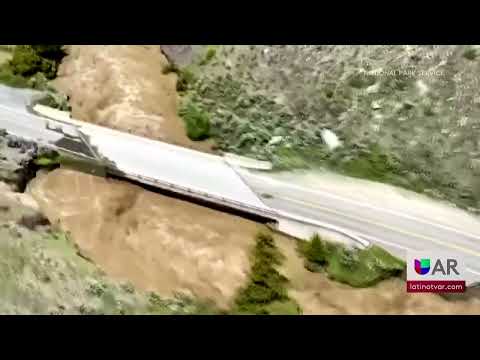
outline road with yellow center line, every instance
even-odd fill
[[[480,220],[477,233],[470,233],[459,228],[450,227],[444,224],[439,224],[412,216],[406,209],[404,214],[356,202],[348,198],[348,193],[343,196],[332,195],[279,180],[273,176],[266,174],[240,170],[240,174],[246,183],[259,195],[266,193],[270,195],[262,200],[273,209],[294,214],[326,223],[348,230],[365,239],[381,246],[398,256],[404,258],[408,250],[437,251],[462,256],[467,262],[468,275],[474,281],[480,281]]]

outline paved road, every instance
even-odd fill
[[[237,169],[236,173],[219,157],[193,151],[85,123],[77,123],[83,133],[89,136],[92,143],[97,146],[102,154],[115,161],[121,170],[137,173],[217,195],[267,210],[271,208],[313,219],[347,229],[372,242],[381,245],[399,256],[404,257],[407,250],[439,250],[453,254],[461,254],[467,259],[468,281],[480,281],[480,225],[476,233],[469,233],[437,223],[422,219],[410,213],[408,208],[400,213],[374,207],[368,204],[356,202],[348,198],[348,193],[341,196],[335,196],[325,191],[313,190],[277,180],[268,175]],[[6,91],[0,87],[0,126],[18,135],[52,141],[58,141],[59,134],[45,130],[45,120],[40,117],[29,114],[24,110],[25,100],[17,93],[2,94]],[[255,194],[259,195],[263,193],[272,194],[273,198],[260,201]]]
[[[376,207],[369,204],[357,202],[345,196],[333,195],[327,191],[315,190],[294,185],[264,173],[244,170],[238,172],[250,186],[259,194],[266,193],[274,197],[262,199],[266,204],[273,208],[329,223],[356,232],[361,237],[385,248],[398,256],[405,258],[407,250],[427,250],[448,252],[450,254],[461,254],[467,261],[469,275],[472,281],[480,281],[480,220],[477,233],[469,233],[457,228],[454,228],[409,214],[407,209],[402,213]]]
[[[40,94],[38,91],[10,88],[0,84],[0,114],[2,114],[0,121],[0,129],[6,129],[10,133],[26,139],[46,144],[53,144],[65,138],[65,134],[74,137],[79,135],[74,126],[62,126],[63,133],[50,129],[52,122],[42,117],[33,114],[27,110],[31,97]]]

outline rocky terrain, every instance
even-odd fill
[[[29,168],[29,164],[37,155],[39,151],[37,144],[29,141],[25,141],[7,133],[6,131],[0,129],[0,182],[1,182],[7,185],[14,191],[23,191],[25,188],[29,180],[35,175],[34,170]]]

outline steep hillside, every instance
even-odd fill
[[[348,175],[394,184],[441,199],[446,199],[462,207],[475,211],[480,207],[480,126],[478,121],[480,114],[480,96],[478,78],[480,63],[478,46],[284,46],[222,46],[208,62],[201,58],[187,68],[194,74],[183,100],[184,105],[207,114],[210,121],[210,133],[221,149],[273,161],[278,169],[289,169],[301,167],[326,167]],[[331,151],[326,144],[323,129],[328,129],[337,135],[342,145]]]

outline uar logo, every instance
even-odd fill
[[[428,273],[430,269],[430,259],[420,259],[422,260],[415,259],[414,262],[414,266],[416,273],[420,275],[424,275]]]

